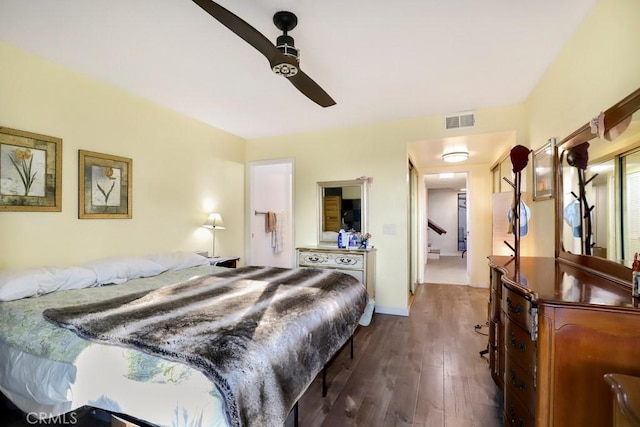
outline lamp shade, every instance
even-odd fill
[[[222,219],[221,215],[218,213],[211,213],[207,218],[204,224],[203,223],[203,227],[207,228],[216,229],[225,229]]]
[[[456,152],[452,152],[444,153],[442,156],[442,160],[446,162],[451,163],[461,162],[467,160],[470,154],[466,151],[454,151]]]

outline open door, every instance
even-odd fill
[[[272,266],[290,268],[294,267],[293,202],[293,159],[282,159],[280,160],[250,162],[248,171],[249,199],[247,216],[249,224],[248,260],[247,265]]]

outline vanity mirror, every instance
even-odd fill
[[[340,229],[350,230],[352,229],[358,232],[367,232],[367,181],[361,180],[350,180],[346,181],[336,181],[318,182],[319,232],[318,241],[320,245],[336,246],[337,242],[337,237]]]
[[[640,162],[640,88],[604,112],[604,127],[598,131],[594,123],[588,123],[560,142],[557,147],[556,167],[556,256],[629,285],[631,277],[630,268],[634,253],[640,251]],[[581,163],[580,156],[587,154],[588,158],[586,166]]]

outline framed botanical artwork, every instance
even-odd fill
[[[0,211],[36,211],[61,212],[62,174],[62,139],[8,128],[0,127]]]
[[[82,150],[79,150],[79,219],[97,219],[101,218],[124,219],[132,219],[132,159],[111,155]]]
[[[553,166],[553,160],[555,148],[555,138],[551,138],[549,142],[534,152],[533,159],[533,200],[536,201],[549,199],[553,197],[554,185]]]

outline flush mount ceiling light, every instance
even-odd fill
[[[444,153],[442,156],[442,160],[446,162],[451,163],[461,162],[467,160],[470,154],[466,151],[454,151],[456,152],[452,152]]]

